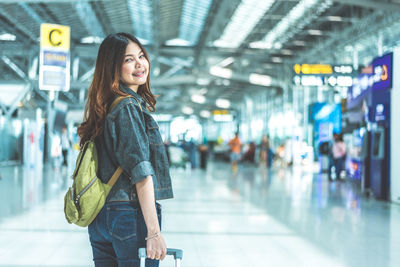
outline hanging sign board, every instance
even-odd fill
[[[40,60],[39,83],[39,88],[42,90],[69,91],[70,87],[70,27],[61,25],[51,24],[41,24]]]

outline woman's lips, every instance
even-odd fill
[[[133,74],[133,76],[137,77],[141,77],[145,74],[144,70],[143,72],[138,72]]]

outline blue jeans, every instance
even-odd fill
[[[145,237],[147,236],[147,229],[140,206],[131,202],[108,202],[104,206],[93,222],[89,225],[88,230],[93,253],[93,259],[96,267],[123,267],[127,266],[132,267],[140,267],[140,262],[138,255],[138,248],[142,247],[146,247]],[[159,260],[154,260],[146,259],[146,267],[159,267]],[[156,202],[156,208],[159,222],[161,228],[161,205]]]

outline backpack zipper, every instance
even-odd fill
[[[79,200],[84,193],[91,187],[96,180],[97,178],[97,176],[95,176],[90,182],[87,186],[85,186],[81,192],[76,196],[75,201],[74,199],[75,204],[78,204]]]
[[[78,166],[75,171],[73,175],[73,177],[77,177],[76,176],[79,170],[81,164],[83,160],[83,159],[88,147],[89,141],[87,141],[84,146],[83,150]]]

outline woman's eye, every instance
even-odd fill
[[[146,57],[144,55],[140,55],[139,58],[142,59]]]
[[[132,58],[129,58],[125,59],[125,62],[129,62],[133,60]]]

